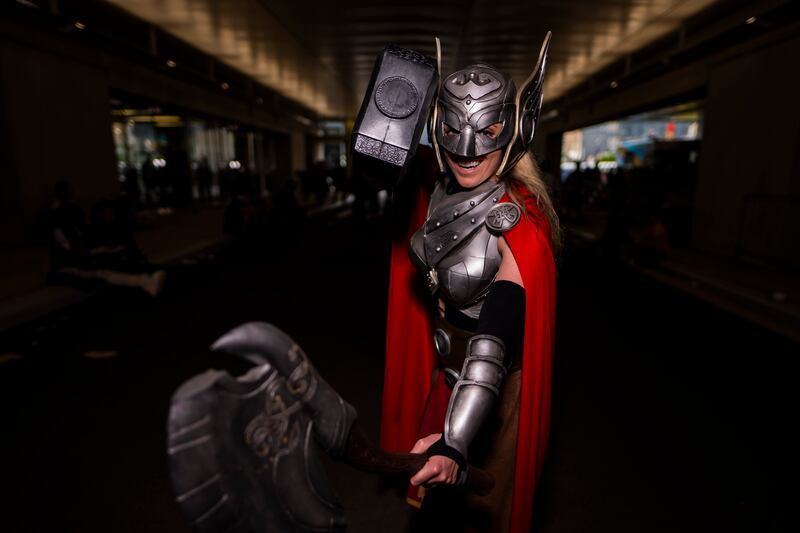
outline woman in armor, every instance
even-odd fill
[[[555,311],[555,254],[561,241],[558,219],[533,157],[528,153],[541,103],[545,60],[550,37],[548,33],[536,67],[518,95],[512,79],[488,65],[472,65],[443,78],[433,119],[433,146],[443,173],[429,197],[422,191],[413,218],[410,245],[397,243],[393,250],[381,443],[385,449],[428,454],[428,462],[411,480],[408,502],[423,509],[420,521],[430,528],[473,531],[530,532],[534,484],[541,468],[548,429],[550,380]],[[470,495],[456,487],[463,481],[468,463],[493,473],[497,485],[489,496]],[[421,298],[415,288],[421,276],[431,297]]]

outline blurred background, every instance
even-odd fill
[[[795,498],[797,371],[800,336],[800,3],[787,0],[445,0],[392,3],[363,0],[3,0],[0,7],[0,454],[2,531],[189,531],[174,503],[165,464],[165,422],[171,393],[182,381],[209,367],[242,370],[207,347],[221,334],[244,320],[269,320],[300,342],[326,378],[358,409],[365,429],[378,436],[392,217],[392,192],[352,171],[348,139],[376,57],[389,42],[434,55],[434,35],[442,40],[444,72],[481,60],[507,72],[520,84],[532,69],[546,31],[553,31],[543,107],[534,149],[567,233],[559,264],[559,305],[550,454],[535,505],[535,531],[795,531],[798,527]],[[397,492],[376,478],[331,463],[328,467],[355,531],[406,531],[414,521]]]

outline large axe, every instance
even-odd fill
[[[421,454],[388,453],[375,446],[359,427],[356,412],[317,372],[301,348],[286,334],[271,324],[252,322],[236,327],[216,341],[212,347],[247,359],[255,365],[246,373],[236,379],[224,371],[209,370],[184,382],[173,395],[168,422],[168,453],[170,472],[177,501],[184,515],[197,530],[202,532],[279,533],[344,531],[346,526],[345,512],[335,496],[320,462],[318,449],[341,461],[368,472],[409,477],[423,466],[428,457]],[[467,467],[466,488],[480,494],[488,494],[495,484],[491,476],[475,467]]]

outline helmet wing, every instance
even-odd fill
[[[437,84],[436,94],[433,99],[433,109],[431,115],[431,119],[428,125],[428,132],[437,160],[439,171],[444,173],[446,170],[438,142],[435,128],[438,122],[438,118],[441,113],[439,106],[438,97],[441,90],[441,45],[439,37],[435,37],[437,71],[439,74],[439,80]]]
[[[544,80],[547,57],[552,36],[552,32],[548,31],[543,42],[536,65],[517,95],[516,110],[516,126],[514,136],[509,144],[498,172],[498,174],[503,174],[512,168],[528,149],[533,140],[541,108],[543,97]]]

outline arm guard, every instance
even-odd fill
[[[499,390],[506,373],[504,364],[505,346],[501,339],[492,335],[475,335],[468,341],[466,358],[459,378],[454,387],[448,407],[443,436],[446,444],[455,449],[466,459],[468,448],[493,406],[499,395]]]

